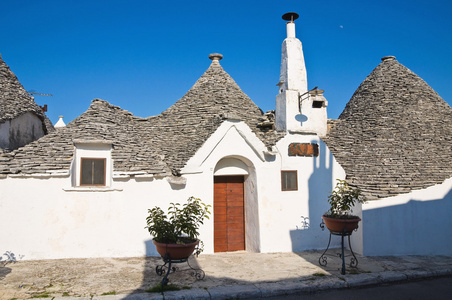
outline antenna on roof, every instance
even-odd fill
[[[26,92],[31,96],[35,95],[44,96],[53,96],[52,94],[40,93],[35,92],[34,90],[31,90]],[[47,104],[44,104],[44,106],[39,106],[43,112],[47,112]]]
[[[282,17],[282,19],[288,21],[292,22],[300,17],[299,16],[297,13],[293,12],[287,12],[289,13],[285,13]]]
[[[28,91],[27,91],[30,96],[34,95],[47,96],[53,96],[52,94],[40,93],[35,92],[32,90]]]

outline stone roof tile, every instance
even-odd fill
[[[170,174],[169,169],[163,161],[156,146],[150,147],[148,142],[144,144],[138,118],[128,112],[99,99],[95,99],[87,111],[64,127],[45,136],[40,139],[14,151],[6,155],[0,156],[0,173],[12,173],[31,174],[64,169],[68,171],[75,151],[74,141],[79,139],[88,140],[113,140],[112,158],[114,163],[114,171],[121,172],[130,172],[138,169],[142,171],[154,174]]]
[[[14,73],[10,69],[0,56],[0,124],[7,120],[11,120],[27,112],[31,112],[38,116],[43,122],[46,133],[54,130],[53,126],[51,123],[34,100],[22,86]]]
[[[172,106],[147,125],[151,133],[149,139],[158,141],[169,165],[176,175],[188,161],[225,119],[236,119],[244,121],[261,140],[268,145],[273,145],[283,134],[278,133],[270,127],[260,126],[263,113],[260,109],[240,88],[227,72],[226,73],[217,60],[213,60],[210,66],[187,93]]]
[[[268,146],[274,145],[284,134],[276,132],[270,124],[272,113],[264,114],[241,89],[215,59],[207,70],[184,96],[160,115],[146,118],[139,118],[126,111],[103,100],[95,99],[87,111],[64,127],[24,147],[7,154],[0,155],[0,174],[18,173],[31,174],[55,170],[69,170],[75,149],[73,141],[78,139],[91,140],[113,140],[112,158],[114,163],[114,172],[126,172],[139,171],[157,175],[178,175],[187,162],[225,119],[236,118],[245,121],[253,132]]]
[[[350,183],[359,187],[372,199],[387,197],[420,189],[439,183],[452,176],[452,108],[421,78],[395,60],[391,57],[384,59],[360,85],[337,120],[329,120],[329,132],[325,141],[338,161],[344,168]]]

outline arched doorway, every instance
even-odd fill
[[[251,192],[254,188],[254,168],[246,164],[240,159],[231,157],[221,159],[215,167],[214,176],[214,252],[241,251],[239,250],[258,251],[258,247],[254,246],[259,240],[255,231],[255,222],[257,222],[257,199],[254,198],[255,193]],[[249,230],[250,227],[254,229]]]

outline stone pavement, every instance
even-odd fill
[[[364,257],[357,255],[360,264],[355,270],[347,265],[346,275],[340,275],[341,259],[335,256],[329,257],[327,266],[323,267],[317,263],[322,251],[308,251],[298,253],[272,253],[268,254],[239,252],[208,255],[203,253],[199,258],[190,257],[190,265],[204,269],[206,276],[202,281],[192,277],[187,264],[175,265],[180,269],[169,275],[170,283],[178,286],[182,290],[159,293],[149,293],[145,291],[161,282],[161,277],[156,274],[155,267],[161,263],[161,259],[156,257],[138,258],[102,258],[29,261],[21,261],[0,265],[0,299],[8,300],[13,299],[41,298],[67,300],[97,299],[101,300],[136,299],[221,299],[263,297],[297,293],[308,293],[328,289],[337,289],[431,277],[452,275],[452,256],[409,256],[387,257]],[[330,253],[339,251],[333,248]]]

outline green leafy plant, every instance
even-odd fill
[[[328,197],[328,202],[330,205],[330,209],[323,216],[334,218],[352,219],[359,217],[352,215],[352,207],[354,207],[356,203],[365,203],[365,198],[362,194],[361,190],[348,185],[346,181],[338,179],[338,182],[334,190],[330,192],[330,194]]]
[[[161,243],[176,244],[186,244],[196,241],[199,235],[199,229],[205,219],[209,219],[210,212],[208,208],[212,207],[203,203],[199,198],[189,197],[187,201],[184,205],[177,203],[170,203],[167,216],[165,213],[159,206],[148,210],[149,215],[146,219],[147,223],[146,227],[154,240]]]
[[[110,292],[106,292],[101,294],[101,296],[114,295],[116,295],[116,291],[112,291]]]
[[[146,290],[147,293],[162,293],[166,291],[178,291],[182,289],[173,284],[166,285],[162,286],[161,283],[158,283],[158,284]]]
[[[32,298],[48,298],[50,297],[50,293],[46,292],[44,293],[32,296]]]

